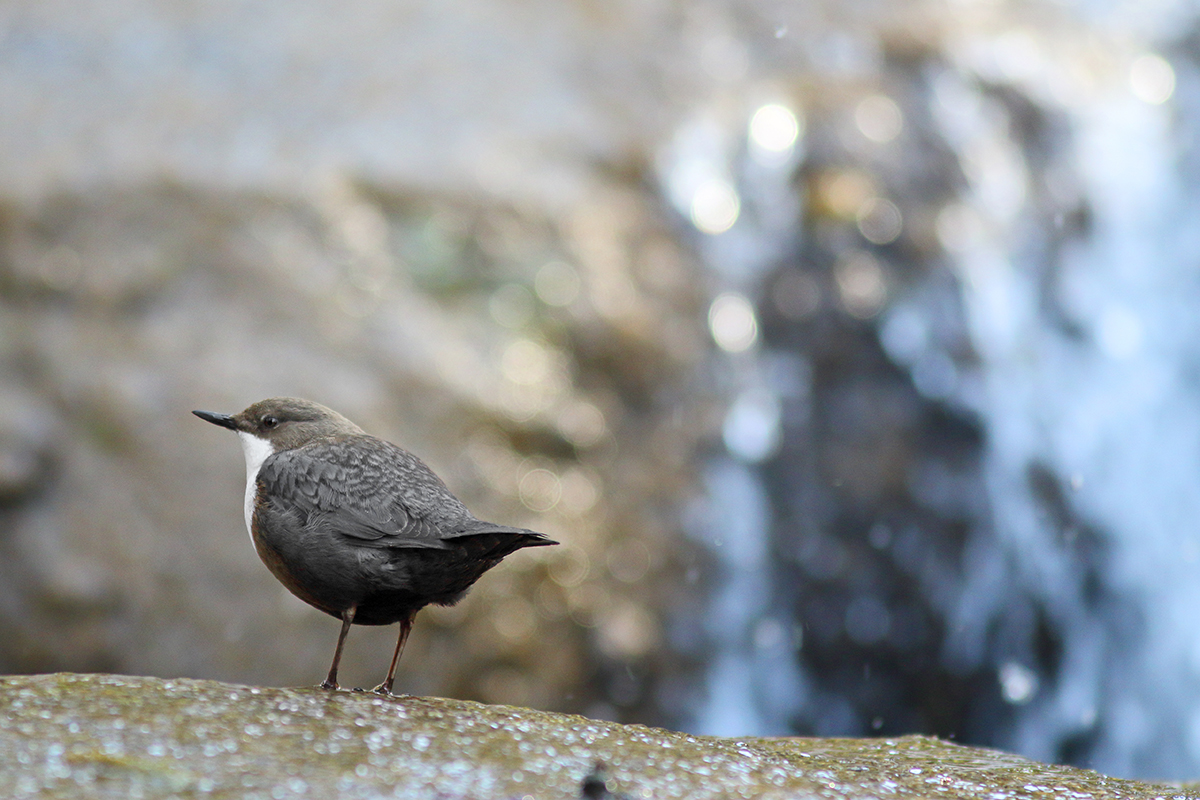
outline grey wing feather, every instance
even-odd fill
[[[265,460],[257,481],[273,500],[285,502],[301,514],[306,527],[341,535],[364,547],[447,549],[445,540],[478,522],[424,463],[399,447],[373,437],[363,436],[349,439],[319,442],[276,454]]]

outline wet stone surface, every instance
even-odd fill
[[[799,798],[976,797],[990,800],[1200,797],[1188,789],[1108,778],[1090,771],[1039,764],[1016,756],[913,736],[896,739],[725,739],[696,736],[527,709],[421,697],[382,698],[368,693],[248,687],[205,681],[100,675],[57,674],[0,678],[0,796],[8,798],[290,798],[307,797],[570,798],[607,795],[633,798],[778,797]]]

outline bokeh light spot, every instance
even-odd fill
[[[606,613],[600,627],[598,641],[601,651],[610,657],[627,659],[641,657],[651,649],[657,640],[657,626],[652,618],[641,607],[625,601]]]
[[[720,294],[711,304],[708,317],[709,326],[714,340],[720,348],[728,352],[743,352],[750,348],[757,340],[758,330],[756,315],[750,301],[743,295],[732,292]]]
[[[548,511],[556,506],[561,498],[562,490],[560,480],[556,474],[545,468],[535,468],[526,473],[522,478],[519,484],[519,495],[522,503],[531,510],[539,513]]]
[[[555,548],[549,568],[550,577],[554,583],[561,587],[569,589],[581,585],[587,577],[590,571],[590,561],[585,551],[581,547],[565,544]]]
[[[768,152],[783,153],[792,149],[798,140],[801,130],[800,119],[792,110],[781,104],[773,103],[759,107],[752,115],[749,126],[749,138],[754,145]]]
[[[490,297],[488,303],[489,314],[495,322],[506,328],[515,329],[521,328],[530,321],[533,313],[533,299],[530,291],[520,284],[507,284],[498,288]]]
[[[859,231],[866,239],[874,244],[883,245],[896,241],[902,230],[903,222],[901,213],[895,204],[885,198],[873,197],[865,201],[859,208],[856,214],[856,220]]]
[[[552,371],[551,359],[545,347],[529,339],[519,339],[506,348],[501,359],[501,369],[505,377],[514,383],[527,386],[540,383],[548,379]]]
[[[772,287],[770,296],[778,312],[787,319],[798,321],[807,319],[820,309],[822,302],[822,288],[814,277],[798,270],[793,270],[782,274]]]
[[[999,670],[998,677],[1004,699],[1011,704],[1020,705],[1029,702],[1037,691],[1039,684],[1037,675],[1027,667],[1016,662],[1011,661],[1003,663]]]
[[[877,93],[868,97],[859,102],[854,113],[855,122],[859,130],[867,139],[880,144],[892,141],[899,135],[903,127],[903,115],[898,105],[891,98]]]
[[[788,629],[780,620],[770,617],[759,620],[752,629],[752,641],[756,650],[774,650],[791,644]]]
[[[816,199],[823,210],[840,219],[853,220],[864,203],[876,195],[877,188],[871,176],[859,170],[838,170],[822,174],[816,183]]]
[[[608,431],[607,422],[603,413],[594,405],[585,401],[578,401],[565,406],[557,416],[556,423],[559,430],[570,443],[578,447],[588,447],[597,443]]]
[[[561,500],[557,507],[564,512],[576,515],[582,515],[591,510],[599,499],[600,493],[598,485],[598,478],[580,469],[569,469],[560,477],[561,493]]]
[[[642,542],[632,538],[626,538],[612,545],[609,550],[606,559],[606,565],[611,575],[619,581],[623,583],[631,584],[641,580],[647,574],[650,564],[650,555],[648,550]]]
[[[581,286],[581,280],[576,269],[568,263],[556,260],[548,262],[539,269],[534,278],[534,289],[539,299],[548,305],[556,307],[564,307],[570,305],[578,296]]]
[[[690,207],[690,214],[693,225],[702,232],[712,235],[723,233],[733,226],[740,214],[740,199],[734,187],[726,180],[718,178],[712,178],[702,182],[693,195]]]
[[[744,392],[739,396],[727,413],[722,427],[723,439],[728,450],[740,459],[752,463],[761,462],[775,453],[781,438],[781,411],[778,398],[771,392],[759,389],[752,389]]]
[[[862,319],[868,319],[875,316],[882,308],[887,296],[887,289],[883,271],[877,261],[866,253],[861,253],[837,264],[835,275],[843,307],[853,316]]]
[[[1168,61],[1155,54],[1144,54],[1133,61],[1129,73],[1130,88],[1137,98],[1149,104],[1163,104],[1173,96],[1176,84],[1175,71]]]

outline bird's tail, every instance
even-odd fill
[[[493,541],[503,541],[506,552],[512,552],[520,548],[556,545],[560,543],[543,534],[531,530],[501,525],[480,520],[469,520],[456,527],[459,528],[443,538],[450,539],[460,539],[464,537],[480,537]]]

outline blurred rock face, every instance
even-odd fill
[[[300,685],[318,680],[327,664],[337,625],[287,595],[257,562],[240,523],[243,464],[235,441],[189,417],[190,408],[233,411],[270,394],[296,394],[320,401],[424,457],[478,514],[547,531],[565,546],[497,569],[459,607],[422,613],[398,686],[411,690],[656,720],[658,681],[684,661],[665,645],[670,609],[693,607],[675,510],[694,489],[691,473],[697,440],[710,435],[712,398],[691,377],[707,346],[702,283],[646,175],[657,133],[669,128],[672,110],[712,80],[695,69],[714,21],[703,13],[667,51],[658,46],[682,21],[670,7],[615,10],[547,3],[513,13],[470,2],[424,10],[377,2],[334,8],[320,1],[242,10],[120,4],[65,16],[45,5],[0,11],[0,327],[0,670],[97,669]],[[355,630],[346,657],[346,682],[372,685],[386,666],[392,631]]]
[[[332,650],[337,624],[289,596],[258,563],[240,520],[244,467],[237,441],[189,417],[193,407],[235,411],[262,397],[289,393],[317,399],[425,458],[479,515],[546,531],[564,546],[499,567],[457,607],[424,611],[404,662],[404,690],[616,714],[645,704],[658,673],[673,660],[664,651],[662,611],[682,601],[681,558],[665,508],[688,487],[688,456],[704,426],[680,381],[702,348],[704,331],[691,320],[697,291],[684,281],[684,256],[639,197],[616,188],[553,218],[429,196],[401,197],[367,187],[337,183],[311,203],[153,186],[59,198],[5,215],[2,228],[5,390],[0,428],[0,492],[3,508],[0,671],[82,670],[215,676],[254,683],[310,683],[319,679]],[[347,683],[367,685],[385,670],[391,631],[355,629],[347,656]],[[607,672],[637,676],[613,700],[605,687]]]

